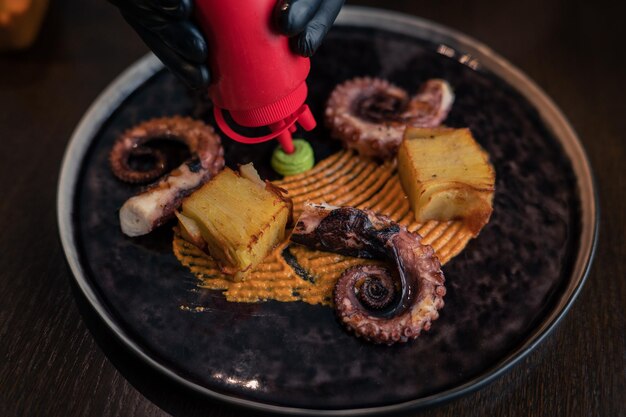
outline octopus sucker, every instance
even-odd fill
[[[382,159],[389,159],[394,157],[402,140],[404,131],[407,126],[418,127],[437,127],[446,119],[454,101],[454,95],[451,87],[445,80],[431,79],[425,82],[415,96],[410,97],[406,91],[382,79],[365,77],[346,81],[335,88],[328,101],[325,112],[326,125],[331,129],[331,136],[343,142],[346,148],[356,150],[360,155]]]
[[[150,153],[143,145],[153,139],[169,139],[182,142],[188,146],[192,157],[141,193],[128,199],[121,208],[119,214],[122,231],[127,235],[133,237],[147,234],[171,218],[183,199],[220,171],[224,165],[223,149],[219,137],[211,127],[200,121],[178,116],[148,120],[124,132],[115,143],[109,157],[111,168],[115,176],[124,181],[135,183],[140,183],[153,180],[155,175],[159,176],[163,174],[164,162],[158,151]],[[130,157],[141,152],[155,157],[158,166],[146,171],[133,171],[130,167],[128,161]]]
[[[323,204],[306,204],[291,236],[292,241],[317,250],[332,252],[360,258],[385,260],[395,266],[394,270],[380,265],[358,265],[345,270],[335,285],[334,298],[335,310],[341,322],[351,331],[370,342],[390,345],[396,343],[402,343],[415,338],[424,330],[430,329],[432,322],[439,317],[437,310],[444,306],[443,298],[446,292],[444,285],[445,280],[440,263],[432,247],[422,243],[422,237],[416,233],[411,233],[403,226],[386,217],[367,210],[361,210],[350,207],[336,207]]]

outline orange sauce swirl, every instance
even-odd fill
[[[317,164],[312,170],[277,181],[275,185],[287,190],[294,203],[294,219],[299,218],[304,202],[326,203],[339,206],[351,206],[363,209],[370,209],[406,226],[409,231],[419,233],[423,238],[423,243],[432,245],[442,265],[447,262],[464,248],[474,235],[461,220],[439,222],[432,220],[422,224],[416,222],[398,178],[395,162],[381,164],[359,156],[349,151],[342,151],[331,156]],[[312,250],[302,246],[285,243],[277,248],[240,282],[234,282],[222,273],[213,259],[194,245],[186,241],[176,231],[173,242],[174,255],[199,279],[199,287],[222,291],[229,302],[254,302],[270,300],[286,301],[302,301],[312,304],[331,305],[333,288],[337,280],[347,268],[361,264],[379,262]],[[299,275],[289,264],[282,255],[286,249],[302,268]]]

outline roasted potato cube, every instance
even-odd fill
[[[488,221],[492,212],[492,202],[494,193],[495,173],[487,154],[474,139],[469,129],[434,128],[430,129],[408,127],[398,153],[398,170],[401,183],[406,194],[417,221],[463,219],[475,236]]]
[[[244,277],[245,273],[262,261],[278,244],[284,240],[287,221],[290,216],[291,205],[275,188],[266,186],[263,182],[249,179],[251,174],[250,167],[246,168],[249,177],[242,176],[227,167],[214,178],[184,200],[182,207],[183,220],[188,217],[197,225],[203,238],[206,242],[209,254],[217,261],[224,273],[239,279]],[[189,226],[181,221],[181,225],[189,232]]]

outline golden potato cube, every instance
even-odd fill
[[[401,183],[417,221],[463,219],[475,236],[488,221],[492,212],[492,204],[495,187],[495,170],[489,162],[489,156],[474,139],[469,129],[433,128],[409,128],[405,130],[404,138],[398,153],[398,170]]]
[[[182,214],[196,223],[203,238],[206,242],[209,254],[217,261],[223,272],[238,279],[244,278],[245,273],[262,261],[276,246],[284,240],[287,221],[290,215],[290,203],[272,187],[266,187],[264,183],[252,180],[238,174],[226,167],[223,171],[184,200],[182,207]],[[189,231],[188,224],[185,229]]]

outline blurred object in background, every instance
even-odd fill
[[[48,0],[0,0],[0,51],[21,49],[29,47],[34,41],[38,33],[48,5]]]

